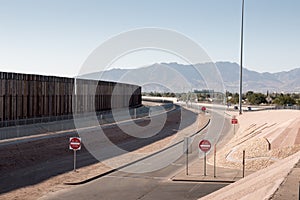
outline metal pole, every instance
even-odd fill
[[[240,64],[240,84],[239,101],[239,114],[242,114],[242,79],[243,63],[243,30],[244,14],[244,0],[242,0],[242,14],[241,31],[241,47]]]
[[[235,134],[235,123],[234,125],[234,136]]]
[[[76,150],[72,150],[74,151],[74,172],[76,172]]]
[[[188,149],[187,147],[186,154],[186,175],[188,175]]]
[[[242,176],[244,179],[245,175],[245,150],[243,150],[243,167]]]
[[[184,140],[184,145],[183,143],[184,151],[185,155],[186,153],[186,175],[188,175],[188,161],[189,147],[190,149],[189,144],[190,138],[189,137],[185,137]]]
[[[204,176],[206,176],[206,152],[204,152]]]
[[[270,152],[271,148],[271,144],[267,138],[265,138],[268,144],[268,149]]]
[[[298,184],[299,188],[298,195],[298,199],[300,200],[300,181]]]
[[[214,178],[216,178],[216,143],[214,146]]]

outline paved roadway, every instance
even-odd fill
[[[69,133],[56,135],[52,133],[49,138],[44,138],[37,140],[19,141],[16,143],[12,142],[5,145],[0,145],[0,152],[4,152],[0,154],[0,193],[4,193],[16,189],[30,185],[33,185],[41,182],[59,174],[71,171],[73,167],[73,153],[68,148],[68,141],[70,136],[77,136],[76,130]],[[196,116],[189,111],[178,112],[181,110],[177,109],[167,113],[167,122],[160,133],[148,140],[139,139],[139,140],[122,133],[122,131],[115,126],[109,126],[104,129],[106,135],[113,142],[121,148],[131,151],[142,147],[176,133],[179,128],[178,120],[182,117],[186,119],[186,115],[190,116],[186,122],[181,128],[188,126],[196,120]],[[78,153],[77,167],[78,168],[99,162],[83,147]],[[134,122],[141,126],[145,126],[149,123],[149,119],[141,119]],[[89,131],[94,131],[92,127]]]
[[[43,199],[47,199],[63,200],[67,199],[78,200],[84,199],[97,200],[101,199],[118,200],[129,200],[140,199],[144,200],[151,199],[158,199],[162,200],[167,199],[177,200],[188,199],[197,199],[221,188],[228,184],[222,183],[210,183],[188,182],[172,182],[171,178],[181,170],[183,170],[185,166],[185,156],[181,156],[179,159],[162,169],[152,172],[136,174],[134,173],[127,173],[118,171],[93,181],[82,185],[72,187],[72,188],[55,193]],[[171,152],[176,149],[171,148],[152,157],[148,158],[129,167],[146,168],[151,168],[153,163],[162,161],[167,155],[172,156]],[[192,148],[193,154],[190,155],[190,162],[198,158],[198,142],[194,142]],[[230,129],[229,121],[226,121],[222,130],[220,140],[225,138]],[[199,141],[207,131],[206,129],[195,137],[195,141]],[[182,143],[180,144],[173,148],[182,148]]]
[[[61,200],[70,199],[74,200],[78,199],[100,200],[98,199],[117,200],[123,200],[144,199],[142,200],[153,199],[167,200],[171,199],[175,200],[190,199],[196,199],[206,195],[227,185],[226,184],[218,183],[203,183],[181,182],[173,182],[169,179],[178,169],[182,168],[182,164],[180,161],[174,163],[166,168],[155,172],[137,175],[138,174],[130,174],[122,172],[117,172],[81,186],[74,187],[70,190],[49,197],[49,199]]]

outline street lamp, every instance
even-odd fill
[[[240,83],[239,88],[240,86],[239,91],[240,89],[239,94],[239,114],[242,114],[242,78],[243,64],[242,66],[243,62],[243,29],[244,13],[244,0],[242,0],[242,13],[241,30],[241,46],[240,63]]]

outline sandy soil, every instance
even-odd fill
[[[266,199],[270,199],[277,189],[281,184],[294,166],[299,160],[300,156],[300,152],[296,153],[264,169],[258,171],[240,180],[221,189],[200,199],[203,200],[241,200]]]
[[[300,112],[292,110],[272,110],[270,111],[249,112],[237,117],[239,121],[239,128],[236,134],[225,147],[218,152],[217,165],[230,168],[237,168],[241,169],[242,157],[242,151],[245,150],[246,154],[246,169],[254,170],[258,171],[230,185],[202,198],[203,200],[218,199],[226,200],[255,199],[270,199],[286,179],[293,168],[299,162],[300,156],[300,145],[299,141],[300,133]],[[297,178],[292,180],[289,184],[299,181]],[[277,197],[287,195],[282,193],[277,195]],[[281,191],[287,191],[287,187],[286,189]],[[236,114],[232,112],[231,115]]]
[[[217,153],[217,166],[241,169],[242,165],[242,160],[243,150],[245,150],[246,160],[246,169],[251,170],[260,170],[270,165],[299,151],[300,149],[300,112],[293,110],[272,110],[268,111],[246,112],[239,116],[236,116],[239,122],[236,128],[236,133],[232,139]],[[235,115],[235,112],[230,112],[229,115]],[[210,157],[209,162],[211,163],[214,161]]]

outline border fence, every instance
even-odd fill
[[[109,110],[113,107],[116,108],[133,107],[141,105],[141,88],[140,86],[121,83],[82,79],[67,78],[63,77],[47,76],[27,74],[0,72],[0,127],[10,126],[52,121],[63,119],[71,119],[74,114],[81,114]]]

